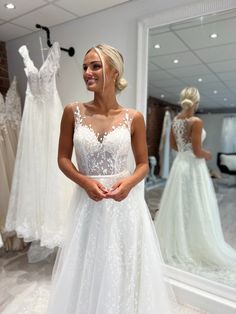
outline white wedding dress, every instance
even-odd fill
[[[64,239],[64,230],[67,218],[68,197],[70,199],[70,182],[60,171],[57,164],[57,156],[60,124],[63,108],[56,87],[56,75],[59,69],[60,51],[59,43],[54,43],[49,51],[46,59],[39,70],[36,67],[30,57],[26,46],[22,46],[19,50],[24,62],[26,75],[28,79],[25,102],[20,131],[14,173],[7,216],[6,223],[6,231],[16,230],[18,236],[24,238],[24,241],[29,242],[39,240],[41,245],[49,248],[53,248],[61,245]]]
[[[0,176],[1,180],[0,195],[0,238],[2,233],[2,235],[5,241],[8,236],[4,229],[7,213],[10,191],[11,186],[14,167],[18,134],[21,117],[21,103],[19,94],[17,88],[16,77],[12,81],[4,99],[2,94],[0,92]]]
[[[158,244],[153,224],[147,207],[144,200],[143,193],[138,186],[134,187],[125,200],[119,202],[109,199],[96,202],[89,198],[85,191],[78,186],[73,199],[70,210],[71,219],[65,244],[57,259],[54,274],[51,296],[47,313],[52,314],[124,314],[149,313],[154,314],[171,313],[167,294],[161,269],[161,261]],[[118,120],[113,122],[108,129],[99,130],[95,119],[85,115],[82,107],[78,105],[74,108],[75,120],[74,144],[78,167],[80,172],[100,181],[105,187],[109,188],[116,182],[129,175],[128,166],[128,157],[131,147],[130,127],[133,111],[123,110]]]
[[[206,159],[196,157],[193,152],[189,133],[190,127],[190,120],[174,118],[172,126],[178,149],[177,155],[173,163],[169,177],[160,202],[160,209],[155,218],[155,224],[164,260],[169,264],[197,274],[229,284],[236,286],[236,251],[227,244],[224,240],[220,219],[217,201],[214,189],[205,160]],[[206,134],[204,129],[201,136],[203,141]]]
[[[77,186],[69,210],[70,216],[65,243],[58,254],[54,269],[51,287],[44,283],[39,284],[35,283],[11,302],[3,312],[3,314],[118,314],[149,314],[200,313],[200,311],[177,304],[171,289],[166,287],[162,272],[162,262],[160,250],[154,226],[149,211],[145,202],[142,188],[138,186],[134,187],[123,201],[117,202],[109,198],[98,202],[93,201],[81,187]],[[78,167],[80,172],[101,182],[105,187],[110,188],[115,182],[129,175],[128,166],[128,156],[131,150],[131,141],[130,128],[135,110],[131,109],[123,109],[118,118],[108,125],[96,123],[96,117],[85,115],[84,107],[74,103],[71,107],[75,117],[74,144]],[[99,124],[103,129],[99,130]]]

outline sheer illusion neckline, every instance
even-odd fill
[[[54,42],[52,46],[49,49],[47,55],[45,59],[41,65],[40,67],[36,67],[34,63],[34,62],[30,56],[29,51],[27,47],[28,46],[25,46],[28,53],[29,60],[30,60],[35,70],[39,73],[41,72],[41,71],[44,67],[47,62],[48,62],[49,58],[51,55],[54,48],[58,43],[56,42]]]
[[[116,131],[122,129],[127,130],[130,134],[130,124],[132,120],[130,116],[129,115],[129,110],[125,108],[123,109],[122,110],[118,116],[121,116],[121,119],[119,123],[111,123],[111,127],[107,130],[103,132],[99,132],[95,131],[95,130],[91,123],[86,124],[83,119],[90,118],[94,115],[87,115],[83,113],[81,113],[81,111],[78,105],[77,104],[75,111],[76,122],[78,122],[79,126],[87,129],[93,134],[96,139],[98,143],[102,145],[107,138]],[[97,118],[92,118],[95,119]]]

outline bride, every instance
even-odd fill
[[[193,87],[188,87],[183,89],[180,95],[180,102],[183,110],[174,119],[172,125],[170,139],[171,147],[178,152],[173,164],[160,204],[160,209],[155,218],[155,224],[164,260],[169,264],[183,268],[198,273],[205,273],[208,277],[228,281],[232,277],[235,284],[236,275],[232,275],[233,267],[236,271],[236,251],[225,242],[222,230],[217,202],[213,186],[206,164],[206,160],[210,160],[212,157],[210,152],[203,149],[202,144],[206,134],[203,128],[203,121],[194,115],[199,105],[200,97],[198,90]]]
[[[99,45],[90,49],[85,55],[83,65],[83,76],[87,89],[94,93],[94,99],[87,103],[75,103],[67,105],[62,118],[58,159],[60,170],[78,185],[71,206],[71,221],[64,246],[58,256],[54,270],[52,289],[47,313],[52,314],[100,314],[171,313],[169,302],[161,271],[161,260],[155,231],[142,192],[137,184],[146,176],[148,170],[144,120],[140,113],[132,109],[126,109],[117,102],[116,94],[124,89],[127,83],[122,76],[123,72],[123,57],[116,49],[107,45]],[[133,173],[128,172],[128,157],[131,147],[135,156],[136,167]],[[72,150],[74,146],[78,167],[78,170],[71,160]]]

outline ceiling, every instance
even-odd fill
[[[130,1],[131,0],[54,0],[0,0],[0,41],[8,41],[39,30],[34,27],[36,23],[49,27],[70,21],[102,10]],[[5,3],[12,3],[15,5],[15,9],[9,10],[5,8]]]
[[[174,104],[178,104],[180,91],[187,86],[194,86],[198,88],[201,96],[200,108],[209,110],[216,109],[222,110],[227,109],[236,110],[236,37],[235,33],[236,27],[236,11],[230,11],[223,14],[216,15],[212,15],[162,27],[150,29],[149,40],[148,95],[161,99],[160,98]],[[219,36],[214,39],[209,38],[211,33],[215,33]],[[160,49],[154,48],[154,44],[160,44]],[[179,63],[173,63],[173,59],[178,59]],[[197,80],[201,78],[201,83]]]

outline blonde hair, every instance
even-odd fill
[[[187,87],[183,89],[180,94],[180,104],[184,111],[190,108],[195,104],[198,104],[200,100],[200,95],[198,89],[194,87]]]
[[[110,65],[116,70],[117,70],[118,75],[115,81],[115,85],[116,93],[120,92],[124,89],[125,89],[128,84],[126,80],[123,78],[124,68],[124,62],[122,54],[115,48],[111,46],[104,44],[100,44],[96,46],[89,49],[86,54],[90,52],[90,51],[94,49],[99,56],[101,60],[103,68],[104,68],[105,60],[104,62],[104,57],[107,57],[107,59]],[[103,71],[103,74],[104,82],[106,82],[105,71]]]

